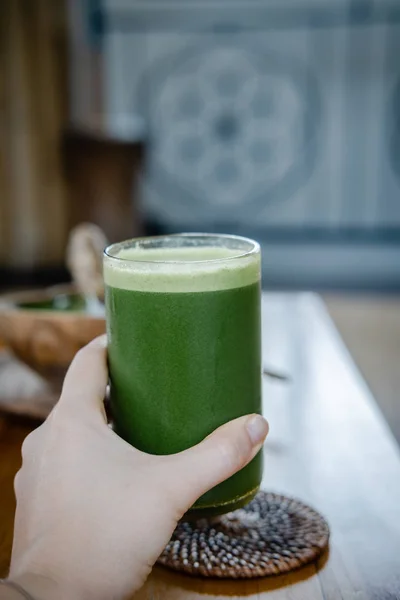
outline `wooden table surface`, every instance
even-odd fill
[[[263,299],[263,337],[264,363],[269,369],[285,373],[291,378],[288,382],[266,377],[264,383],[264,413],[269,420],[271,429],[265,448],[264,488],[293,495],[312,504],[324,514],[330,523],[332,534],[330,551],[320,562],[287,576],[246,582],[209,581],[178,575],[160,568],[155,569],[144,587],[136,596],[136,600],[186,600],[242,598],[277,600],[400,600],[400,456],[398,448],[373,399],[331,322],[320,299],[312,294],[268,294]],[[10,554],[14,505],[12,482],[20,461],[20,444],[32,425],[19,419],[0,416],[0,576],[6,574]]]

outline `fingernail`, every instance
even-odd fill
[[[255,415],[250,417],[246,424],[247,430],[249,434],[251,440],[254,446],[255,446],[263,442],[268,432],[269,428],[267,421],[260,415]]]

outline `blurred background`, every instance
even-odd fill
[[[393,0],[2,0],[0,26],[0,288],[53,284],[69,278],[63,261],[69,232],[77,224],[85,220],[100,225],[110,242],[137,235],[179,231],[232,232],[256,238],[263,246],[263,286],[270,289],[309,289],[323,292],[329,311],[400,440],[400,411],[396,392],[400,387],[397,360],[400,338],[400,137],[400,3]]]

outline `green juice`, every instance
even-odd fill
[[[220,247],[192,248],[132,249],[120,250],[117,259],[105,259],[106,304],[107,314],[111,392],[111,406],[115,430],[121,437],[140,450],[154,454],[167,454],[179,452],[201,441],[219,426],[234,418],[250,413],[261,413],[260,268],[259,255],[236,259],[237,251]],[[245,468],[201,497],[193,508],[205,515],[227,512],[246,503],[258,490],[262,473],[262,456],[260,452]]]

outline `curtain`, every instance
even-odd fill
[[[0,265],[24,269],[58,264],[62,261],[67,230],[66,206],[66,195],[61,162],[61,137],[66,115],[66,25],[62,0],[1,0],[0,31]]]

